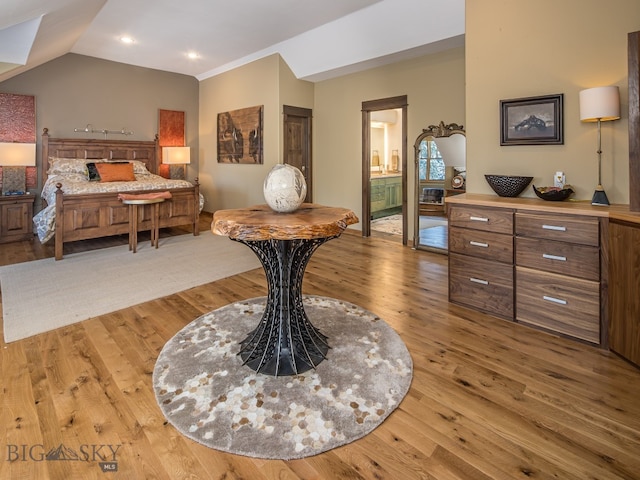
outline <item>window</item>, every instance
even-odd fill
[[[431,140],[424,140],[420,143],[419,160],[419,179],[422,181],[445,181],[445,164],[439,151],[435,141]]]

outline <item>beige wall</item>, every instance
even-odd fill
[[[286,105],[309,109],[313,109],[314,95],[314,84],[310,82],[298,80],[283,59],[278,56],[279,62],[279,93],[281,105]]]
[[[75,136],[73,129],[91,122],[96,128],[133,129],[135,139],[151,139],[157,131],[157,112],[159,108],[186,111],[187,144],[193,147],[193,163],[188,170],[189,179],[199,175],[208,211],[263,203],[262,181],[272,166],[282,161],[282,104],[313,109],[313,173],[315,202],[351,208],[361,217],[361,102],[401,95],[408,95],[408,134],[407,143],[410,213],[413,217],[414,181],[413,142],[423,128],[438,121],[461,123],[468,130],[468,191],[492,193],[482,176],[486,173],[533,174],[535,184],[548,185],[554,171],[563,170],[577,191],[577,198],[590,199],[597,177],[595,125],[579,122],[578,93],[583,88],[601,85],[619,85],[622,98],[623,119],[603,125],[603,183],[612,202],[628,203],[627,64],[627,33],[640,29],[640,2],[636,0],[612,0],[604,4],[593,0],[542,0],[532,3],[509,0],[466,0],[466,47],[455,49],[312,84],[295,78],[280,55],[274,55],[201,82],[188,76],[158,71],[72,54],[68,54],[0,84],[1,92],[36,95],[38,134],[46,125],[54,136]],[[564,93],[564,146],[499,146],[499,100],[557,93]],[[264,165],[217,164],[216,123],[218,112],[264,104]]]
[[[314,94],[314,84],[310,82],[298,80],[282,57],[279,57],[279,92],[280,118],[279,125],[280,129],[279,144],[279,159],[278,163],[282,163],[284,156],[284,151],[283,144],[284,140],[283,123],[284,118],[282,114],[284,105],[295,107],[304,108],[313,110]],[[313,139],[313,125],[311,134]],[[313,192],[311,192],[312,196],[313,199]]]
[[[200,176],[202,191],[205,197],[205,211],[212,211],[227,208],[236,208],[264,203],[262,187],[264,178],[272,167],[281,161],[281,143],[282,105],[280,99],[280,75],[281,65],[279,55],[272,55],[220,75],[202,81],[200,85]],[[259,105],[264,105],[263,128],[264,164],[225,164],[217,162],[217,113],[240,109]]]
[[[132,136],[110,135],[113,139],[153,140],[158,130],[158,109],[185,111],[186,141],[192,148],[192,162],[187,173],[190,179],[197,177],[198,109],[198,82],[194,77],[144,68],[73,54],[68,54],[0,83],[0,92],[7,93],[34,95],[36,99],[36,118],[39,154],[42,129],[47,127],[51,136],[67,138],[104,138],[101,134],[74,133],[74,128],[84,128],[89,122],[96,129],[119,130],[123,128],[134,132]]]
[[[320,204],[348,207],[361,216],[361,109],[363,101],[408,94],[408,116],[409,198],[413,200],[413,142],[423,129],[442,120],[448,123],[464,123],[464,49],[458,49],[313,84],[295,79],[286,64],[277,54],[201,82],[200,91],[200,176],[206,211],[228,208],[236,208],[263,203],[262,181],[274,164],[282,162],[282,104],[313,109],[313,201]],[[264,140],[265,156],[263,165],[217,164],[216,113],[264,104]]]
[[[466,71],[467,191],[492,194],[483,174],[512,174],[533,175],[536,186],[552,185],[553,172],[563,170],[568,182],[574,186],[577,199],[590,199],[597,183],[596,126],[579,122],[579,90],[596,86],[616,85],[621,88],[622,120],[603,124],[602,133],[603,184],[611,203],[628,203],[629,195],[628,172],[628,132],[627,33],[640,29],[640,2],[636,0],[613,0],[606,2],[591,0],[539,0],[533,3],[514,0],[466,0]],[[499,100],[564,93],[564,145],[528,146],[500,146]],[[535,196],[529,188],[523,196]]]
[[[424,128],[439,122],[465,124],[464,100],[465,94],[464,48],[451,50],[317,83],[315,87],[314,118],[314,178],[316,203],[350,208],[361,218],[361,195],[362,141],[361,110],[363,101],[406,95],[408,99],[408,113],[407,138],[409,218],[413,219],[414,179],[414,141]],[[409,221],[409,236],[413,236],[413,224]],[[353,227],[360,229],[360,224]]]

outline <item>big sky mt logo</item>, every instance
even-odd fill
[[[6,460],[12,462],[20,462],[33,461],[37,462],[46,461],[73,461],[98,462],[99,465],[103,472],[113,472],[117,471],[117,453],[122,445],[98,444],[81,444],[77,450],[61,444],[48,450],[41,444],[28,445],[24,444],[19,445],[11,444],[7,444],[7,455]]]
[[[63,460],[67,461],[70,460],[74,460],[79,461],[80,459],[77,453],[72,449],[61,444],[57,447],[53,448],[46,454],[45,458],[47,461],[58,460]]]

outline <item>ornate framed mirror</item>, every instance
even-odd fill
[[[455,123],[445,124],[441,121],[438,125],[431,125],[422,131],[414,143],[416,180],[414,206],[415,215],[414,222],[414,248],[430,250],[445,254],[448,250],[447,223],[445,196],[464,193],[466,174],[466,134],[463,126]]]

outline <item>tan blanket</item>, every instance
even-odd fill
[[[172,198],[171,192],[167,191],[163,191],[159,192],[151,192],[139,194],[135,194],[123,193],[118,194],[118,199],[122,201],[123,200],[151,200],[160,198],[164,199],[168,199]]]

